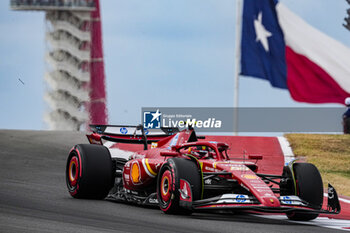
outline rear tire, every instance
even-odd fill
[[[158,177],[157,184],[157,196],[160,208],[164,213],[169,214],[179,214],[188,215],[192,213],[191,209],[180,207],[180,179],[186,180],[190,184],[192,193],[192,201],[197,200],[201,198],[202,190],[202,185],[200,171],[196,164],[192,161],[187,159],[179,158],[171,158],[164,164],[160,170]]]
[[[314,208],[318,210],[322,208],[323,200],[323,185],[321,176],[317,168],[313,164],[307,163],[294,163],[293,167],[295,178],[297,191],[297,195],[303,200],[311,204]],[[287,213],[287,217],[291,220],[300,221],[308,221],[317,218],[319,214],[308,214],[300,212],[296,212]]]
[[[70,194],[75,198],[98,199],[102,199],[106,197],[113,184],[114,175],[111,157],[108,149],[104,146],[88,144],[79,144],[74,147],[69,154],[67,161],[66,172],[66,183]]]

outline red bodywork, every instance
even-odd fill
[[[259,175],[257,172],[263,170],[259,166],[257,162],[263,159],[261,154],[247,154],[242,157],[234,159],[229,157],[228,153],[229,147],[226,143],[197,139],[193,130],[184,130],[167,137],[161,136],[147,136],[147,139],[152,142],[151,148],[146,150],[135,150],[123,167],[122,175],[124,188],[132,192],[136,192],[144,190],[156,182],[157,176],[162,166],[169,158],[176,157],[187,159],[195,158],[201,170],[202,174],[221,173],[220,177],[237,182],[240,186],[246,190],[254,201],[251,202],[246,200],[246,196],[241,200],[231,195],[238,195],[232,192],[222,195],[223,200],[216,200],[213,202],[203,200],[199,203],[193,202],[192,209],[238,209],[258,211],[277,212],[285,212],[296,209],[300,210],[311,211],[315,210],[306,205],[300,204],[294,205],[293,201],[283,205],[278,192],[274,194],[273,189],[277,186],[272,183],[267,184]],[[107,134],[110,141],[117,140],[126,140],[133,141],[142,140],[141,136],[120,135]],[[90,143],[101,144],[105,134],[95,133],[87,135]],[[206,156],[200,157],[200,152],[202,147],[207,151]],[[193,150],[189,152],[188,148],[199,148],[198,151]],[[196,139],[193,141],[193,134]],[[282,167],[276,170],[281,171]]]
[[[218,147],[228,147],[228,145],[224,143],[216,142],[200,141],[187,143],[189,137],[192,132],[193,131],[185,130],[158,142],[157,148],[135,152],[130,161],[126,163],[123,173],[124,184],[125,188],[132,190],[139,190],[151,183],[158,173],[162,165],[170,156],[162,156],[161,154],[169,152],[176,152],[173,156],[187,158],[188,154],[179,152],[181,148],[189,146],[206,146],[214,149],[216,156],[211,159],[198,159],[201,165],[203,172],[227,172],[232,174],[229,178],[236,179],[239,183],[244,185],[258,200],[262,206],[271,207],[280,207],[280,202],[271,190],[271,188],[266,185],[250,168],[256,168],[253,170],[257,170],[255,163],[250,160],[245,161],[239,160],[240,161],[229,160],[223,156],[223,154],[219,152]],[[137,164],[140,170],[140,178],[138,182],[133,182],[131,171],[132,164]],[[213,206],[202,206],[205,207],[215,207]]]

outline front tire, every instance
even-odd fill
[[[322,208],[323,200],[323,185],[321,176],[317,168],[313,164],[307,163],[295,163],[293,166],[297,192],[297,195],[303,200],[309,203],[314,208],[318,210]],[[308,221],[317,218],[319,214],[309,214],[293,211],[295,212],[287,213],[287,217],[291,220],[300,221]]]
[[[66,167],[66,182],[70,195],[75,198],[98,199],[102,199],[106,197],[113,184],[114,175],[111,157],[108,149],[104,146],[88,144],[79,144],[74,147],[69,154]]]
[[[187,159],[179,158],[171,158],[164,164],[160,170],[157,182],[157,195],[160,208],[164,213],[169,214],[183,214],[187,215],[192,213],[191,209],[180,206],[180,180],[186,180],[190,184],[191,188],[192,197],[192,201],[197,200],[201,198],[202,191],[202,187],[201,176],[200,171],[195,162]]]

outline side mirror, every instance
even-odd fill
[[[255,160],[262,160],[263,159],[263,155],[256,154],[254,155],[248,155],[248,159]]]
[[[161,151],[160,154],[160,156],[169,157],[175,157],[179,156],[179,152],[173,151]]]

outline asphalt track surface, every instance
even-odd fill
[[[262,218],[258,216],[246,214],[228,214],[196,213],[191,216],[174,216],[163,214],[160,210],[101,200],[80,200],[71,198],[67,191],[65,181],[65,166],[67,154],[71,147],[75,144],[88,142],[83,134],[75,132],[28,131],[0,130],[0,232],[270,232],[344,232],[316,226],[305,225],[295,222]]]

